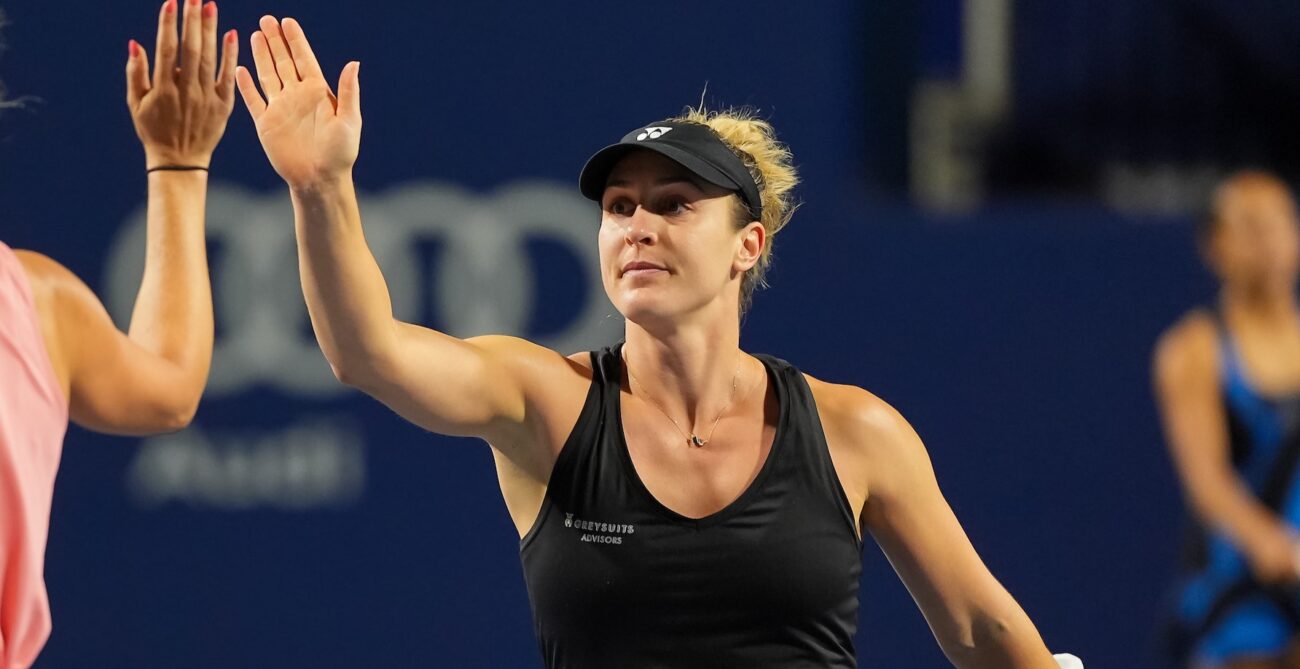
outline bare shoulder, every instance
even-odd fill
[[[857,513],[862,513],[869,499],[885,499],[906,494],[911,482],[929,480],[932,476],[928,455],[920,439],[906,419],[892,406],[874,394],[857,386],[830,383],[806,376],[815,400],[835,469],[846,494]]]
[[[1218,337],[1218,325],[1207,309],[1196,309],[1187,313],[1162,333],[1156,343],[1153,354],[1153,373],[1158,383],[1174,383],[1217,373],[1218,363],[1217,345]]]
[[[50,285],[64,281],[77,280],[71,271],[50,257],[38,252],[22,249],[15,249],[14,253],[22,266],[34,290],[40,289],[44,290]]]
[[[590,379],[594,372],[591,352],[585,351],[569,354],[566,358],[576,369],[583,370],[586,378]]]
[[[818,407],[828,439],[834,434],[842,444],[851,446],[855,450],[869,450],[874,446],[900,444],[915,438],[915,434],[911,426],[895,408],[871,392],[856,386],[826,382],[804,374]]]
[[[16,249],[15,254],[22,266],[41,310],[53,308],[56,301],[62,306],[90,299],[97,301],[89,287],[69,269],[50,257],[35,251]]]

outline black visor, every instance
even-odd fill
[[[753,220],[761,220],[762,209],[758,186],[740,158],[708,127],[702,124],[671,121],[662,121],[631,131],[618,143],[606,147],[595,153],[587,162],[580,175],[580,192],[589,199],[598,201],[602,198],[610,172],[619,161],[629,153],[638,149],[652,150],[678,163],[707,182],[737,193],[748,208]]]

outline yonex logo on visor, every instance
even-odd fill
[[[585,197],[595,201],[600,201],[610,175],[617,164],[630,152],[644,150],[658,153],[682,166],[704,181],[735,192],[745,204],[753,220],[762,220],[761,190],[754,176],[739,155],[716,133],[707,125],[671,119],[666,119],[654,125],[643,126],[627,133],[618,143],[607,146],[594,154],[586,163],[579,177],[580,190]]]
[[[643,141],[647,139],[655,139],[671,131],[674,128],[668,127],[648,127],[636,137],[636,141]]]

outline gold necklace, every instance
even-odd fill
[[[688,445],[692,445],[698,448],[702,447],[711,441],[714,432],[722,417],[731,407],[735,400],[735,391],[740,367],[738,363],[732,379],[730,396],[728,402],[716,417],[706,438],[702,439],[693,432],[688,436],[677,421],[670,416],[657,401],[650,397],[644,386],[631,371],[626,354],[625,347],[622,352],[624,367],[627,371],[631,382],[640,386],[646,399],[666,418],[670,421],[685,440]],[[746,395],[752,386],[746,389]]]

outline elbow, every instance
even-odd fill
[[[349,346],[321,346],[322,350],[334,376],[340,383],[353,388],[368,392],[384,379],[388,377],[395,356],[389,341],[372,338]]]
[[[178,374],[154,389],[151,431],[158,434],[177,432],[190,426],[195,417],[207,384],[210,365],[205,362],[204,364],[181,367],[177,367]]]
[[[1035,630],[1024,621],[1018,621],[1013,617],[985,615],[971,624],[959,634],[941,645],[943,651],[953,665],[965,669],[1003,668],[1009,666],[1021,666],[1016,660],[1047,652]]]
[[[336,379],[344,385],[363,391],[368,391],[375,386],[376,379],[380,377],[378,366],[370,359],[356,357],[340,358],[329,359],[330,367]]]
[[[154,395],[153,411],[147,413],[152,415],[151,432],[159,434],[177,432],[190,426],[195,417],[201,401],[207,380],[206,366],[201,375],[191,375],[175,383],[168,384]]]
[[[201,391],[190,396],[179,398],[164,409],[161,415],[160,425],[163,432],[175,432],[186,428],[193,422],[201,399]]]
[[[186,428],[192,423],[196,415],[199,402],[198,396],[191,398],[180,398],[157,405],[150,414],[150,418],[147,425],[142,426],[140,430],[130,430],[142,436],[150,436],[177,432]]]
[[[955,667],[979,667],[984,658],[1004,645],[1011,633],[1010,625],[1006,621],[995,618],[987,618],[967,627],[957,634],[941,643],[942,650]]]
[[[345,385],[352,387],[358,387],[360,383],[359,379],[360,377],[355,366],[342,364],[334,361],[330,361],[330,367],[337,381]]]
[[[167,433],[172,432],[176,432],[186,428],[193,422],[197,409],[197,403],[190,406],[180,408],[165,415],[161,424],[161,432]]]

